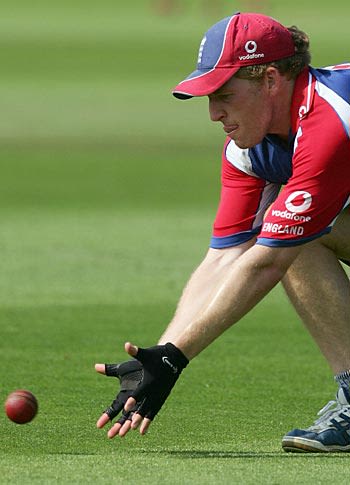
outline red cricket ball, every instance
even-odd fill
[[[9,419],[18,424],[24,424],[29,422],[36,416],[38,409],[38,403],[36,398],[30,391],[26,390],[17,390],[9,394],[5,402],[5,411]]]

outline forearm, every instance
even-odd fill
[[[273,249],[255,245],[234,261],[229,268],[224,266],[215,274],[213,279],[209,278],[203,285],[200,277],[189,283],[174,319],[163,336],[161,341],[171,341],[190,359],[194,357],[233,324],[239,320],[265,296],[280,280],[291,263],[299,252],[299,248]],[[200,292],[204,290],[204,297]],[[204,287],[209,284],[209,288]],[[192,300],[195,304],[191,305]]]
[[[254,244],[254,240],[238,246],[221,250],[216,250],[210,249],[203,261],[192,275],[185,288],[178,304],[175,315],[158,343],[162,344],[170,341],[172,342],[206,311],[208,305],[216,295],[217,291],[226,275],[230,270],[235,261],[248,249]]]

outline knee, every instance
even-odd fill
[[[350,260],[350,214],[348,210],[342,212],[339,216],[330,233],[320,238],[319,241],[323,246],[329,249],[334,252],[337,257],[346,260]]]

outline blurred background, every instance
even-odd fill
[[[171,96],[170,89],[194,69],[199,44],[203,34],[215,21],[236,11],[260,11],[275,17],[287,25],[295,24],[310,34],[314,66],[325,65],[350,60],[348,25],[350,6],[348,1],[318,1],[316,5],[303,1],[283,2],[276,0],[246,1],[210,0],[136,0],[130,3],[107,0],[15,1],[2,0],[1,4],[0,27],[0,107],[0,248],[2,259],[0,302],[4,305],[59,302],[111,301],[128,296],[137,269],[139,291],[152,297],[150,283],[155,262],[164,251],[164,261],[173,257],[174,251],[184,254],[176,268],[162,264],[163,277],[169,278],[169,288],[159,288],[171,301],[175,300],[189,272],[206,251],[219,193],[220,161],[223,136],[221,128],[209,122],[205,98],[182,103]],[[172,284],[171,273],[183,270],[183,278]],[[149,250],[149,265],[140,256]]]

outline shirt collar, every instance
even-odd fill
[[[296,133],[299,121],[305,117],[310,110],[312,105],[315,88],[315,79],[312,75],[310,70],[307,66],[299,75],[296,79],[293,93],[291,109],[291,122],[292,132]]]

